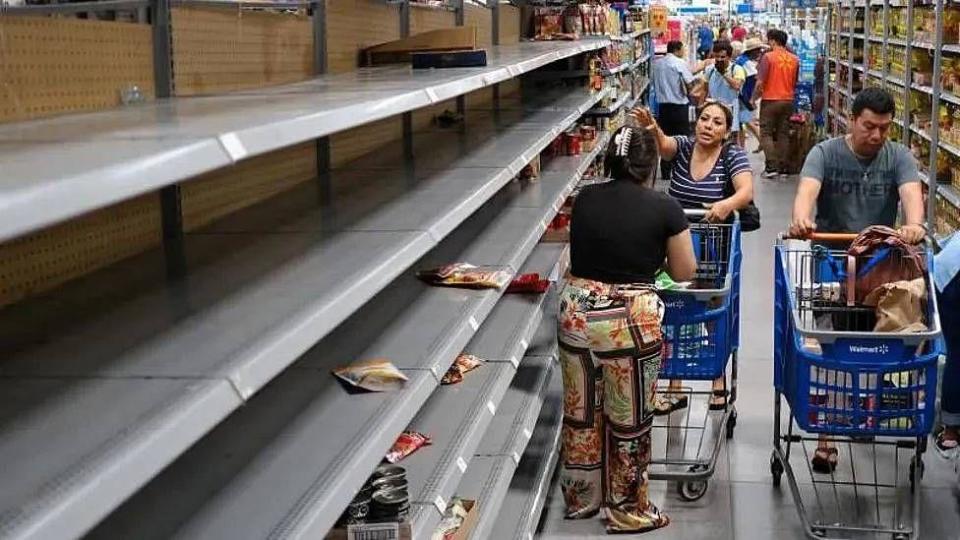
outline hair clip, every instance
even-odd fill
[[[629,148],[632,137],[632,129],[626,126],[615,138],[615,142],[617,146],[616,156],[621,157],[627,157]]]

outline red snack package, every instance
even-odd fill
[[[507,288],[506,293],[541,293],[546,292],[550,285],[550,281],[542,278],[538,273],[523,274],[514,279]]]
[[[390,463],[396,463],[411,454],[419,448],[431,444],[431,439],[425,435],[417,432],[409,431],[404,431],[398,438],[384,458]]]

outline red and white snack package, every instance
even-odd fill
[[[421,447],[431,444],[431,439],[427,436],[418,432],[410,431],[404,431],[398,438],[384,458],[390,463],[397,463],[407,456],[411,454]]]

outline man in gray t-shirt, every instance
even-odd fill
[[[868,88],[859,93],[853,103],[849,134],[819,143],[809,153],[802,169],[794,204],[791,235],[802,236],[812,232],[858,232],[871,225],[896,226],[898,203],[902,203],[904,224],[899,231],[906,242],[919,243],[925,236],[923,195],[915,159],[903,145],[886,140],[895,110],[895,104],[889,93],[879,88]],[[816,203],[816,221],[811,218]]]
[[[905,242],[918,243],[925,237],[922,187],[914,158],[903,145],[887,141],[887,134],[895,112],[895,104],[891,95],[880,88],[868,88],[859,93],[853,103],[848,135],[822,142],[813,148],[806,159],[795,199],[790,234],[799,238],[813,232],[858,232],[871,225],[895,226],[899,203],[903,203],[903,225],[898,231]],[[838,449],[822,434],[811,461],[814,473],[830,474],[836,468],[839,456]],[[816,222],[811,218],[816,204]]]

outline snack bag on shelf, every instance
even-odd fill
[[[441,520],[431,538],[431,540],[451,540],[463,524],[470,510],[475,503],[472,501],[462,499],[458,497],[454,497],[448,505]]]
[[[444,385],[456,384],[462,381],[465,374],[484,364],[484,361],[473,355],[465,354],[461,353],[444,375],[440,383]]]
[[[460,262],[446,265],[436,268],[421,271],[417,273],[417,277],[433,285],[472,288],[492,288],[497,289],[501,288],[509,282],[511,277],[509,272],[501,269],[483,268],[467,263]]]
[[[544,279],[539,273],[526,273],[518,276],[513,279],[507,289],[505,293],[545,293],[549,288],[551,283],[548,279]]]
[[[421,447],[431,444],[431,439],[427,436],[421,433],[413,431],[403,431],[386,455],[385,460],[390,463],[395,464]]]
[[[353,364],[333,370],[333,374],[341,380],[354,387],[376,392],[380,392],[399,389],[409,379],[402,372],[386,359],[379,358],[356,362]]]

